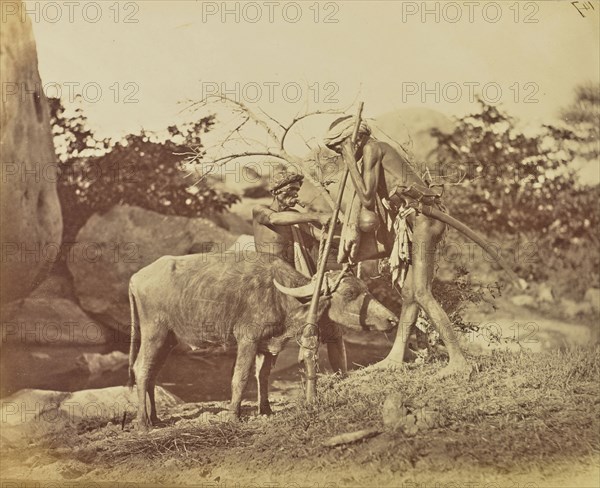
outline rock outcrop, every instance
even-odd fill
[[[17,300],[4,305],[2,309],[2,343],[13,343],[37,345],[83,345],[94,346],[114,342],[113,334],[111,330],[93,320],[74,302],[65,298],[28,297],[22,300]]]
[[[164,255],[177,255],[224,252],[236,240],[233,235],[205,219],[164,215],[133,206],[118,205],[104,214],[94,214],[79,231],[73,251],[69,255],[68,266],[73,278],[76,295],[82,308],[110,327],[129,335],[129,317],[128,284],[130,277],[140,269]]]
[[[0,105],[0,148],[2,156],[1,167],[0,218],[2,229],[2,264],[0,301],[5,302],[24,297],[42,281],[51,267],[56,253],[61,243],[62,219],[56,188],[56,175],[57,161],[52,138],[49,109],[38,70],[37,53],[30,20],[15,14],[5,16],[0,33],[0,77],[3,95]]]
[[[21,443],[27,443],[28,439],[32,439],[50,435],[78,422],[99,423],[120,423],[124,417],[133,418],[137,409],[137,395],[135,390],[120,386],[83,390],[71,393],[59,391],[30,389],[23,389],[12,395],[3,399],[0,406],[3,422],[2,436],[3,444],[9,446]],[[180,399],[158,385],[155,391],[157,404],[161,413],[183,403]]]

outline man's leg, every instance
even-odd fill
[[[376,368],[399,367],[404,361],[407,347],[407,342],[413,325],[416,321],[418,315],[419,307],[415,299],[414,291],[413,287],[414,279],[412,275],[413,271],[411,266],[401,292],[402,300],[402,307],[399,319],[399,323],[394,343],[386,358],[374,365]]]
[[[467,362],[460,347],[451,322],[444,310],[433,296],[431,286],[433,281],[435,252],[444,230],[444,224],[421,214],[416,217],[413,234],[412,272],[414,296],[416,301],[423,309],[439,332],[449,354],[449,364],[440,372],[439,376],[447,376],[451,374],[469,372],[472,368]]]

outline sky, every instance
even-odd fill
[[[141,129],[158,130],[194,116],[184,110],[183,100],[197,100],[219,88],[227,90],[232,97],[286,121],[302,111],[348,108],[358,99],[365,101],[365,115],[371,117],[406,107],[428,107],[449,115],[462,116],[475,108],[474,97],[478,93],[527,123],[536,124],[550,121],[573,97],[573,88],[582,81],[600,82],[599,1],[586,2],[552,1],[524,2],[509,1],[405,2],[398,1],[288,2],[242,2],[148,1],[51,3],[27,1],[37,43],[40,73],[47,94],[56,93],[58,83],[64,99],[75,93],[84,94],[83,108],[98,135],[118,137]]]

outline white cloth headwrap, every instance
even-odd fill
[[[352,116],[341,121],[329,129],[324,139],[325,146],[330,146],[338,144],[347,138],[352,136],[356,119]],[[361,120],[359,128],[359,133],[370,135],[371,131],[367,123],[363,120]]]

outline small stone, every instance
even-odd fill
[[[590,303],[595,313],[600,313],[600,288],[587,288],[584,298],[586,302]]]
[[[560,307],[564,315],[570,318],[575,318],[581,315],[589,315],[593,314],[594,310],[592,305],[588,302],[584,302],[578,303],[572,300],[563,298],[560,303]]]
[[[441,426],[442,422],[442,417],[440,413],[428,407],[423,407],[417,411],[416,417],[417,421],[417,425],[421,430],[428,429],[436,428]]]
[[[520,295],[518,295],[514,296],[510,299],[513,304],[517,306],[521,306],[530,307],[535,306],[535,300],[532,296],[524,294]]]
[[[417,423],[417,416],[410,414],[406,416],[406,422],[401,427],[404,433],[408,436],[412,436],[416,435],[419,430],[419,426]]]
[[[403,402],[403,395],[399,393],[393,393],[387,396],[384,402],[382,412],[383,422],[386,427],[393,430],[398,428],[405,424],[408,412]]]
[[[546,283],[541,283],[538,287],[537,296],[537,300],[541,303],[554,303],[555,299],[552,287]]]

